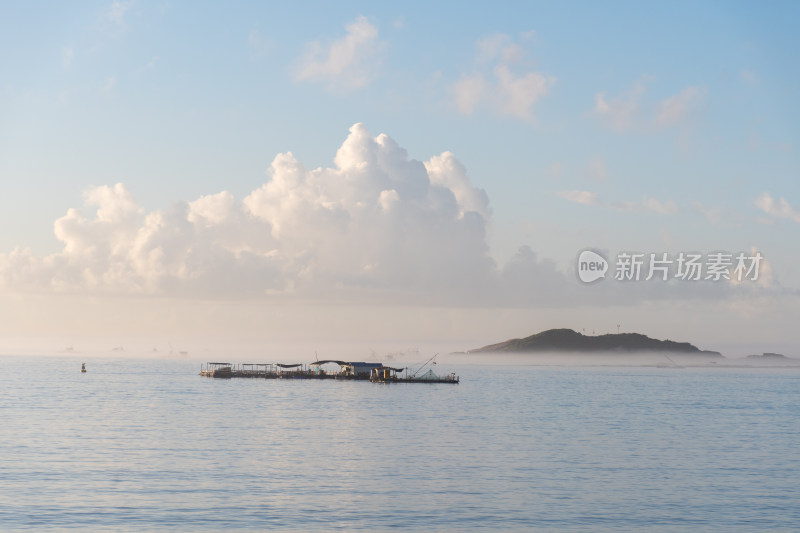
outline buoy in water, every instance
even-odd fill
[[[82,363],[81,372],[83,373],[87,372],[86,371],[85,363]]]

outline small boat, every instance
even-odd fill
[[[86,367],[84,362],[83,364],[82,362],[81,373],[85,373],[87,372]]]

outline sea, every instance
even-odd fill
[[[0,399],[0,531],[582,531],[600,532],[800,531],[800,368],[608,366],[561,366],[439,358],[436,372],[455,371],[461,378],[460,384],[386,384],[325,380],[214,379],[199,376],[201,360],[110,356],[87,359],[87,373],[81,373],[77,356],[0,356],[3,378]]]

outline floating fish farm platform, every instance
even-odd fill
[[[208,377],[225,379],[236,378],[285,379],[329,379],[366,381],[384,383],[459,383],[459,377],[452,373],[442,376],[435,374],[431,368],[422,373],[426,364],[415,372],[409,373],[408,368],[400,368],[390,367],[380,363],[356,362],[333,360],[324,360],[307,364],[257,363],[245,363],[235,364],[223,362],[209,362],[202,365],[200,375]],[[338,365],[338,369],[325,369],[324,365]]]

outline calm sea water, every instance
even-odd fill
[[[800,369],[763,369],[553,368],[529,366],[450,366],[463,377],[460,385],[374,384],[359,382],[280,380],[217,380],[199,377],[199,362],[168,360],[89,360],[87,374],[79,374],[80,361],[73,358],[0,357],[3,372],[0,418],[0,530],[326,530],[373,530],[737,531],[800,530]]]

